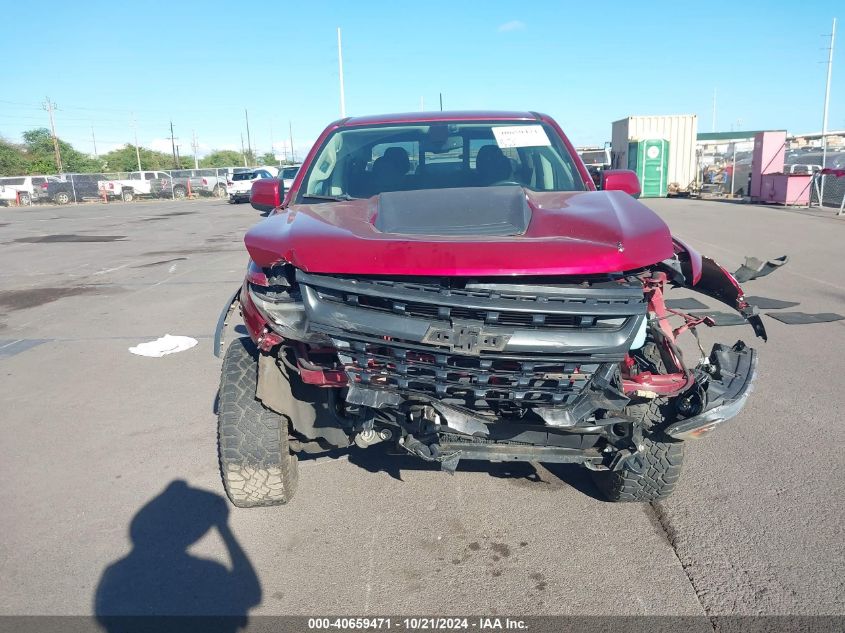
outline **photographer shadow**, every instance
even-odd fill
[[[183,480],[174,480],[165,490],[142,507],[132,519],[129,529],[133,547],[128,555],[108,566],[101,576],[94,599],[94,609],[98,622],[109,633],[128,633],[155,630],[201,631],[205,633],[234,632],[247,625],[249,610],[261,602],[262,592],[257,574],[228,525],[228,505],[218,494],[190,487]],[[191,555],[186,550],[215,526],[226,548],[231,562],[230,569],[219,562]]]

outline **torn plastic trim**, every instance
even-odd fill
[[[763,262],[756,258],[746,256],[745,263],[738,268],[733,274],[734,278],[741,283],[759,278],[770,274],[784,265],[789,262],[789,257],[786,255]]]
[[[618,366],[609,364],[601,367],[593,376],[589,382],[571,405],[567,407],[534,407],[533,410],[543,419],[547,426],[553,427],[572,428],[583,422],[596,411],[600,409],[614,411],[622,410],[631,400],[614,384],[618,375]]]
[[[764,340],[767,340],[767,333],[757,308],[748,304],[745,300],[744,293],[738,282],[730,272],[709,257],[701,256],[702,265],[701,278],[695,286],[687,284],[690,288],[701,292],[714,298],[738,311],[752,327],[756,335]]]
[[[741,340],[731,347],[720,344],[714,345],[710,358],[711,364],[716,367],[716,375],[710,378],[706,392],[708,400],[703,411],[694,416],[675,423],[666,428],[665,433],[674,439],[681,440],[695,439],[714,429],[718,425],[736,416],[743,408],[752,390],[757,368],[757,354],[755,350],[746,346]]]
[[[229,325],[230,318],[236,307],[240,302],[240,295],[242,287],[239,286],[237,290],[232,294],[221,312],[216,325],[214,337],[213,352],[216,357],[222,357],[225,346],[225,333]]]

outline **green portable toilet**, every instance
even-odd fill
[[[639,179],[642,191],[640,197],[666,197],[668,189],[667,174],[668,176],[669,141],[662,139],[647,139],[649,140],[629,141],[628,152],[628,169],[635,171]]]

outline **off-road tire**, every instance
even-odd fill
[[[257,351],[250,338],[241,338],[233,341],[228,348],[223,361],[218,407],[218,448],[221,473],[226,495],[236,507],[271,506],[285,504],[295,495],[298,479],[298,464],[296,456],[290,452],[288,439],[289,423],[286,417],[264,407],[255,397],[258,371]]]
[[[71,200],[71,196],[66,192],[62,191],[55,194],[54,200],[57,204],[62,205],[68,204]]]
[[[643,449],[616,471],[590,471],[595,485],[606,499],[613,502],[648,502],[668,497],[673,491],[681,473],[684,450],[682,442],[673,440],[662,433],[661,428],[664,424],[667,407],[665,399],[658,398],[627,405],[622,413],[642,424],[644,432]],[[657,366],[661,373],[666,371],[666,363],[662,357],[659,348],[651,341],[643,346],[641,354]]]
[[[172,195],[174,199],[185,199],[187,196],[187,189],[181,186],[177,186],[173,188]]]

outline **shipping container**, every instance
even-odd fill
[[[613,122],[612,127],[611,147],[612,167],[618,169],[627,169],[629,162],[629,143],[654,139],[662,139],[668,141],[670,149],[668,153],[667,176],[668,192],[688,192],[695,187],[697,174],[696,161],[697,115],[666,115],[664,116],[632,116]]]
[[[668,190],[668,168],[670,152],[668,140],[660,139],[649,139],[640,141],[634,141],[629,143],[627,168],[636,173],[641,185],[641,197],[666,197]]]

